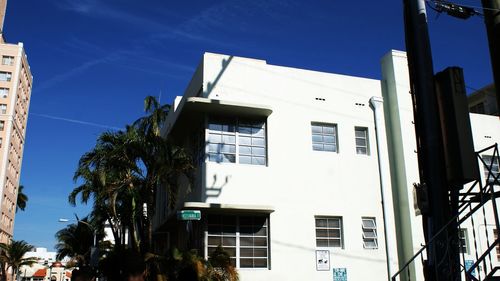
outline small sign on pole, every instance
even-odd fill
[[[198,210],[183,210],[177,212],[177,219],[180,220],[184,221],[199,220],[201,219],[201,212]]]
[[[316,250],[316,269],[319,271],[329,271],[330,269],[330,251],[328,250]]]

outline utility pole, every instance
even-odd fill
[[[497,108],[500,109],[500,0],[482,0],[483,10],[487,32],[489,44],[490,54],[496,92]]]
[[[446,175],[440,120],[434,80],[434,74],[431,50],[427,24],[427,17],[425,7],[425,0],[403,0],[404,6],[405,34],[410,77],[410,87],[412,96],[418,155],[420,182],[421,188],[427,189],[429,210],[423,214],[424,232],[426,241],[429,246],[427,254],[427,262],[424,267],[424,274],[427,281],[460,280],[460,269],[453,261],[454,259],[447,250],[451,238],[448,231],[444,231],[430,243],[430,239],[452,218],[448,196],[448,185]]]

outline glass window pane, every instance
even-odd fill
[[[327,219],[321,219],[317,218],[316,221],[316,227],[327,227]]]
[[[323,137],[324,136],[320,135],[313,134],[312,137],[312,141],[315,142],[321,142],[323,141]]]
[[[241,154],[250,155],[252,154],[252,150],[251,147],[247,146],[242,146],[240,145],[239,149],[239,153]]]
[[[254,248],[241,248],[240,251],[240,257],[252,257],[254,256],[253,249]]]
[[[336,146],[334,145],[326,145],[326,144],[322,147],[324,147],[324,151],[329,151],[336,152]]]
[[[239,163],[244,164],[252,164],[252,161],[250,156],[241,156],[240,154],[239,159]]]
[[[235,155],[229,154],[224,154],[223,157],[223,162],[226,162],[235,163]]]
[[[259,258],[258,259],[254,259],[254,267],[257,268],[266,268],[267,266],[267,259]]]
[[[267,246],[267,238],[263,237],[254,237],[254,245],[257,246]]]
[[[239,136],[239,144],[244,145],[249,145],[253,142],[252,141],[251,137]]]
[[[253,267],[253,259],[249,258],[241,258],[240,261],[240,267],[245,268],[249,268]]]
[[[340,220],[336,218],[332,218],[327,220],[328,224],[328,227],[333,227],[337,228],[340,227]]]
[[[329,229],[328,232],[328,237],[333,238],[340,238],[340,230],[338,229]]]
[[[316,229],[316,237],[319,238],[326,238],[330,237],[328,235],[328,230],[326,229]]]
[[[253,147],[252,150],[252,155],[261,156],[265,156],[265,149],[260,147]]]
[[[313,135],[314,133],[317,134],[321,134],[322,132],[322,127],[318,125],[313,125],[311,126]]]
[[[323,128],[323,133],[326,134],[334,134],[335,131],[333,126],[326,126],[324,127]]]
[[[329,144],[334,143],[335,143],[335,137],[331,136],[324,136],[324,138],[323,138],[325,143],[331,143]]]
[[[221,143],[222,141],[222,137],[221,135],[211,134],[210,133],[208,140],[211,143]]]
[[[375,221],[372,219],[363,219],[362,222],[363,222],[363,226],[367,228],[371,227],[375,227]]]
[[[236,257],[236,248],[234,247],[223,247],[224,251],[225,251],[232,257]]]
[[[267,257],[267,248],[255,248],[254,251],[254,257]]]
[[[251,135],[252,133],[252,129],[251,127],[247,127],[239,126],[238,131],[241,134]]]
[[[356,145],[359,146],[366,146],[366,140],[364,139],[356,138]]]
[[[266,165],[266,162],[264,157],[252,157],[252,164],[261,165]]]
[[[243,246],[253,246],[253,237],[240,237],[240,245]]]
[[[323,151],[324,150],[323,148],[323,144],[321,144],[313,143],[313,150],[319,151]]]
[[[222,141],[225,143],[234,144],[236,141],[236,137],[231,135],[223,135],[222,137]]]
[[[329,247],[342,247],[341,242],[341,240],[339,239],[332,239],[328,240],[328,243]]]
[[[236,237],[223,237],[222,242],[223,240],[223,246],[236,246]]]
[[[329,246],[328,241],[327,239],[317,239],[316,245],[318,246],[316,247],[327,247]]]
[[[217,131],[222,131],[222,126],[221,124],[213,123],[209,123],[208,127],[210,129],[208,130]]]
[[[355,136],[361,138],[365,138],[366,136],[366,130],[361,128],[358,129],[358,127],[355,131]]]
[[[263,138],[252,138],[252,145],[257,146],[265,146],[265,139]]]
[[[265,129],[263,128],[253,128],[252,130],[252,134],[255,136],[265,136]]]
[[[360,147],[356,148],[357,155],[358,154],[367,154],[367,149],[363,147]]]
[[[222,245],[222,241],[221,237],[217,236],[208,236],[208,245],[215,246]]]

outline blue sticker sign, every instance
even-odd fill
[[[333,281],[347,281],[347,272],[346,268],[333,268]]]
[[[468,271],[469,271],[469,269],[473,266],[474,262],[473,260],[465,260],[465,270]],[[473,271],[470,273],[474,276],[476,276],[475,271]]]

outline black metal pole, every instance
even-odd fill
[[[429,203],[429,212],[423,215],[425,237],[427,241],[451,219],[451,212],[449,207],[448,192],[439,114],[435,88],[433,66],[424,0],[403,0],[404,4],[405,35],[410,77],[410,83],[413,105],[418,154],[420,181],[427,190]],[[448,234],[445,230],[442,235],[438,236],[429,247],[427,264],[424,266],[426,279],[434,281],[459,280],[460,276],[459,268],[452,263],[447,249],[449,240]]]
[[[496,92],[497,107],[500,111],[500,0],[482,0],[483,10],[485,21],[489,44],[491,62]]]

